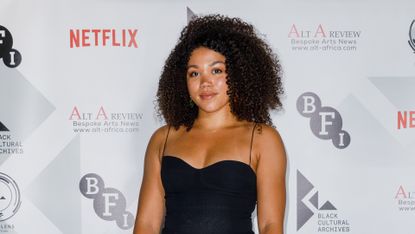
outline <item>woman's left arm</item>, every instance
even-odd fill
[[[262,124],[262,129],[260,132],[256,131],[254,142],[254,154],[257,158],[257,167],[256,171],[257,175],[257,203],[258,225],[260,234],[283,234],[286,193],[285,177],[286,171],[286,154],[282,140],[278,132],[273,128]]]

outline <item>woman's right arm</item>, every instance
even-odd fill
[[[161,227],[164,214],[164,190],[161,181],[160,168],[161,170],[160,156],[162,152],[165,137],[167,133],[167,127],[165,126],[158,129],[152,136],[148,144],[145,155],[144,164],[144,170],[142,182],[140,190],[137,214],[133,234],[159,234]]]

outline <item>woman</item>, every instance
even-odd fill
[[[283,234],[285,202],[285,181],[286,157],[282,141],[277,131],[273,128],[269,110],[281,107],[280,97],[282,92],[279,62],[266,43],[257,36],[253,27],[237,18],[229,18],[218,15],[210,15],[193,19],[182,31],[179,41],[166,61],[159,83],[157,98],[160,113],[168,124],[155,131],[151,138],[145,155],[144,172],[140,193],[134,234],[170,233],[187,234],[211,234],[253,233],[251,215],[257,205],[258,226],[260,234]]]

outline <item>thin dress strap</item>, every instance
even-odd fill
[[[162,156],[164,156],[166,146],[168,137],[169,135],[170,129],[170,125],[169,125],[167,133],[163,147]]]
[[[254,131],[256,127],[257,123],[255,123],[252,130],[250,145],[249,161],[249,165],[251,165],[251,157],[252,147],[253,143]]]

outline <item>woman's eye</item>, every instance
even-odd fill
[[[194,77],[198,75],[199,73],[194,71],[189,73],[189,77]]]
[[[222,73],[222,70],[220,69],[213,69],[212,72],[214,74],[218,74]]]

